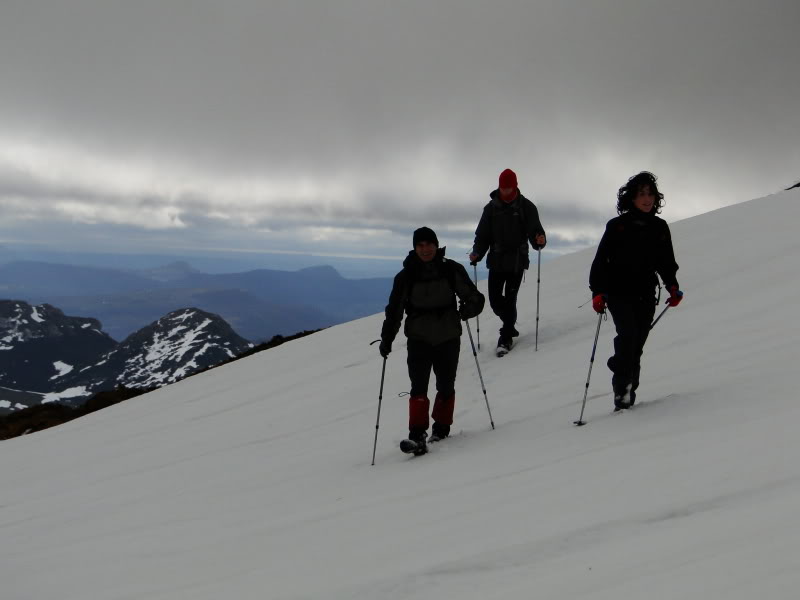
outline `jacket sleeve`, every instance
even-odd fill
[[[476,262],[480,262],[491,246],[492,242],[492,230],[490,205],[488,203],[484,208],[478,225],[475,232],[475,238],[472,253],[476,254],[478,258]]]
[[[455,274],[454,280],[455,292],[460,301],[460,311],[462,318],[474,318],[482,312],[485,302],[485,298],[470,278],[464,266],[454,261],[451,261]]]
[[[394,341],[402,322],[405,307],[407,291],[406,278],[406,271],[401,271],[395,276],[392,290],[390,294],[389,302],[385,310],[385,318],[381,332],[381,339],[390,344]]]
[[[676,277],[676,273],[679,267],[675,260],[673,247],[671,239],[671,235],[668,224],[664,223],[664,227],[659,242],[659,249],[656,269],[667,290],[673,286],[679,287]]]
[[[527,237],[532,247],[536,250],[542,249],[543,245],[540,246],[536,241],[536,237],[539,235],[546,235],[539,218],[538,210],[532,202],[528,200],[525,207],[525,221],[527,228]]]
[[[589,285],[593,296],[600,294],[608,293],[610,261],[610,252],[613,242],[611,230],[609,221],[607,225],[598,247],[595,257],[592,263],[590,272]]]

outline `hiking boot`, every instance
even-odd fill
[[[614,398],[615,411],[626,409],[630,408],[633,403],[631,398],[632,396],[630,392],[630,386],[626,386],[625,390],[619,391],[615,391]]]
[[[403,453],[410,454],[414,454],[415,456],[419,456],[427,453],[427,447],[426,442],[424,439],[420,441],[414,441],[409,439],[405,439],[400,442],[400,448]]]
[[[449,436],[450,426],[434,422],[432,429],[432,435],[428,438],[428,442],[436,442],[444,439]]]
[[[508,337],[500,336],[497,345],[496,352],[497,356],[503,356],[509,352],[512,348],[513,342],[512,338]]]
[[[406,453],[412,453],[418,456],[426,453],[427,449],[426,440],[427,436],[427,432],[425,429],[417,428],[411,428],[409,431],[409,435],[408,439],[401,442],[401,450]]]

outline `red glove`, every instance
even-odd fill
[[[606,308],[606,294],[598,294],[593,297],[592,302],[593,309],[598,313],[604,312]]]
[[[681,301],[683,296],[683,292],[679,290],[677,286],[673,286],[669,288],[670,296],[665,303],[672,307],[676,307]]]

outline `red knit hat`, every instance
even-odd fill
[[[510,169],[505,169],[499,176],[499,189],[516,188],[518,186],[516,174]]]

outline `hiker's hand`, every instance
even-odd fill
[[[598,294],[593,297],[592,302],[593,309],[598,313],[603,313],[606,308],[606,294]]]
[[[683,292],[679,290],[677,286],[673,286],[669,288],[670,296],[665,303],[672,307],[676,307],[681,301],[683,297]]]

